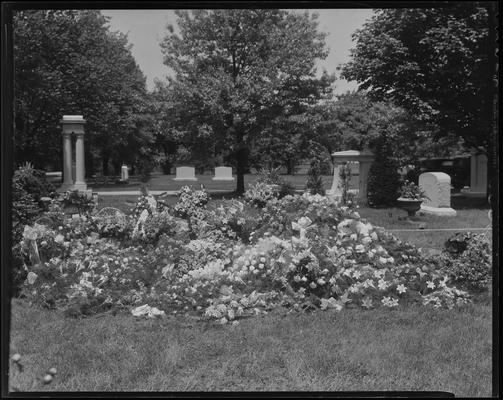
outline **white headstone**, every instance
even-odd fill
[[[173,179],[176,181],[180,180],[181,181],[197,181],[197,178],[195,178],[195,168],[193,167],[183,166],[185,167],[177,167],[176,170],[176,177]]]
[[[121,170],[121,180],[123,181],[127,181],[128,179],[128,167],[126,165],[122,165]]]
[[[450,207],[450,200],[451,180],[450,176],[445,173],[439,172],[427,172],[419,175],[419,185],[424,191],[428,199],[423,200],[421,207],[421,211],[430,214],[441,216],[456,216],[456,211]]]
[[[221,166],[215,168],[215,175],[212,179],[212,180],[219,181],[232,181],[235,179],[232,175],[232,167]]]

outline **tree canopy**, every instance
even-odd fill
[[[360,89],[366,89],[373,100],[389,100],[409,111],[410,115],[425,123],[436,125],[439,129],[433,129],[435,139],[451,136],[462,137],[468,147],[487,149],[491,128],[490,121],[492,98],[491,77],[491,67],[488,56],[495,46],[489,39],[488,11],[476,3],[466,2],[432,8],[421,8],[376,10],[376,15],[352,36],[357,44],[351,52],[351,60],[343,66],[341,76],[346,79],[358,81]]]
[[[191,147],[205,148],[209,152],[226,156],[233,162],[237,169],[237,192],[244,192],[243,174],[248,163],[251,150],[268,136],[283,137],[287,143],[290,135],[284,126],[295,124],[296,118],[306,112],[323,98],[331,96],[331,85],[336,77],[323,73],[319,79],[316,75],[316,59],[326,57],[325,34],[317,31],[316,15],[268,9],[214,10],[177,11],[179,34],[171,26],[161,44],[165,63],[174,73],[169,79],[163,90],[170,92],[165,96],[171,127],[164,132],[167,137]]]
[[[107,19],[96,10],[32,10],[16,12],[14,16],[15,111],[15,162],[30,161],[42,168],[51,163],[57,168],[61,158],[61,128],[59,122],[63,114],[82,114],[86,120],[86,143],[87,173],[92,169],[92,155],[103,158],[105,174],[110,159],[116,162],[131,161],[135,156],[131,149],[150,140],[150,133],[145,128],[149,123],[147,112],[149,108],[146,96],[145,79],[134,59],[126,36],[109,30]]]

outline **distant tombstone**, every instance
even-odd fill
[[[197,181],[197,179],[195,176],[195,168],[186,166],[187,167],[177,167],[176,170],[176,177],[173,179],[176,181]]]
[[[470,188],[463,188],[461,191],[462,194],[468,197],[485,197],[487,190],[487,156],[484,154],[473,154],[471,157]]]
[[[425,213],[440,216],[456,216],[456,211],[451,208],[450,200],[451,194],[451,179],[448,174],[441,172],[427,172],[419,175],[419,185],[424,191],[428,199],[423,200],[421,207],[421,211]]]
[[[221,166],[215,168],[215,175],[212,179],[212,180],[217,181],[232,181],[235,179],[232,175],[232,167]]]
[[[128,168],[127,166],[123,164],[121,168],[121,181],[128,181]]]

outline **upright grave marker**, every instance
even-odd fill
[[[450,176],[442,172],[427,172],[419,175],[419,185],[425,192],[429,199],[424,200],[420,210],[425,213],[440,216],[456,216],[456,211],[451,208],[450,200],[451,194],[451,180]]]
[[[333,181],[331,189],[327,191],[327,195],[337,198],[342,197],[342,184],[340,174],[342,167],[349,162],[359,162],[358,191],[358,199],[361,204],[366,204],[367,200],[367,190],[368,174],[371,164],[374,159],[374,154],[370,152],[362,152],[354,150],[348,150],[333,153],[332,155],[334,163],[334,170]]]
[[[221,166],[215,168],[215,175],[212,179],[212,180],[217,181],[232,181],[235,179],[232,175],[232,167]]]
[[[181,167],[177,167],[176,170],[176,177],[173,179],[176,181],[197,181],[197,179],[195,176],[195,167],[183,166]]]
[[[462,194],[468,197],[485,197],[487,190],[487,156],[484,154],[472,154],[471,159],[470,188],[465,187],[461,191]]]

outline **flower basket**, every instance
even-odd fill
[[[397,199],[397,201],[398,207],[406,211],[407,211],[409,217],[411,217],[415,216],[415,213],[420,210],[422,202],[422,200],[401,197]]]

